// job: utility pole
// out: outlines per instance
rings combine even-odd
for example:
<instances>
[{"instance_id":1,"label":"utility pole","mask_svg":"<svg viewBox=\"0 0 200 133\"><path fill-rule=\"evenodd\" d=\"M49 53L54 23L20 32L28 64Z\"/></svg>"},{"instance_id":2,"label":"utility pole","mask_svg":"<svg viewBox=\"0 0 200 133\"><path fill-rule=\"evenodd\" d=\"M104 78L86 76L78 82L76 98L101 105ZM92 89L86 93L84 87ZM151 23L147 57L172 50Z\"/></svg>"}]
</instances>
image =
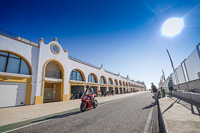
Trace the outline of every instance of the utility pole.
<instances>
[{"instance_id":1,"label":"utility pole","mask_svg":"<svg viewBox=\"0 0 200 133\"><path fill-rule=\"evenodd\" d=\"M175 70L172 59L171 60L171 56L168 50L166 49L167 52L171 62L171 65L173 69L175 76L175 77L177 84L178 90L179 88L178 81L177 77L178 78L176 73Z\"/></svg>"}]
</instances>

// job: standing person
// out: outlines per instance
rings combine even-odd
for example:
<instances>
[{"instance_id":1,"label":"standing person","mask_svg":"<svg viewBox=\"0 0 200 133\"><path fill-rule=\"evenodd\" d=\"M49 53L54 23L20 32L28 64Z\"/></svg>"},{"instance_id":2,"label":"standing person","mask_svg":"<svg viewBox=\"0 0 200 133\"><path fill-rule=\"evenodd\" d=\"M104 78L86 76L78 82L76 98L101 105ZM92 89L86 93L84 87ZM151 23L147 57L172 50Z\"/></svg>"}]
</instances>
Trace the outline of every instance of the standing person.
<instances>
[{"instance_id":1,"label":"standing person","mask_svg":"<svg viewBox=\"0 0 200 133\"><path fill-rule=\"evenodd\" d=\"M158 91L156 86L152 83L150 84L152 84L151 88L151 92L155 93L154 94L155 104L157 104L158 96Z\"/></svg>"},{"instance_id":2,"label":"standing person","mask_svg":"<svg viewBox=\"0 0 200 133\"><path fill-rule=\"evenodd\" d=\"M164 91L163 87L161 87L162 97L165 97L165 89Z\"/></svg>"},{"instance_id":3,"label":"standing person","mask_svg":"<svg viewBox=\"0 0 200 133\"><path fill-rule=\"evenodd\" d=\"M113 88L111 92L112 94L113 96L114 94Z\"/></svg>"},{"instance_id":4,"label":"standing person","mask_svg":"<svg viewBox=\"0 0 200 133\"><path fill-rule=\"evenodd\" d=\"M99 90L99 96L101 96L101 90Z\"/></svg>"},{"instance_id":5,"label":"standing person","mask_svg":"<svg viewBox=\"0 0 200 133\"><path fill-rule=\"evenodd\" d=\"M168 87L170 94L171 95L172 95L173 87L173 83L171 77L170 80L168 83Z\"/></svg>"}]
</instances>

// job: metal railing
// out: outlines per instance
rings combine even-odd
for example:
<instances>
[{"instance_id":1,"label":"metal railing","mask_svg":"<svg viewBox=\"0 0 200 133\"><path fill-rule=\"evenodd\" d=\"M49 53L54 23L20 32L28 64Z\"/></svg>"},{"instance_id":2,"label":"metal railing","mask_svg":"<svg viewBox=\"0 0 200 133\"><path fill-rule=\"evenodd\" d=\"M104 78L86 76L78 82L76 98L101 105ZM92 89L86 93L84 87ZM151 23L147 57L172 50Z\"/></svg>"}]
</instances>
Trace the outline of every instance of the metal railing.
<instances>
[{"instance_id":1,"label":"metal railing","mask_svg":"<svg viewBox=\"0 0 200 133\"><path fill-rule=\"evenodd\" d=\"M61 72L47 71L45 73L45 77L53 78L57 78L62 79L62 73Z\"/></svg>"},{"instance_id":2,"label":"metal railing","mask_svg":"<svg viewBox=\"0 0 200 133\"><path fill-rule=\"evenodd\" d=\"M94 65L84 61L76 58L72 56L69 55L68 58L79 62L87 65L93 67L97 69L100 69L100 67Z\"/></svg>"},{"instance_id":3,"label":"metal railing","mask_svg":"<svg viewBox=\"0 0 200 133\"><path fill-rule=\"evenodd\" d=\"M4 30L0 29L0 34L5 35L14 39L27 43L37 47L39 46L38 43L36 43L27 39L24 38L17 35Z\"/></svg>"},{"instance_id":4,"label":"metal railing","mask_svg":"<svg viewBox=\"0 0 200 133\"><path fill-rule=\"evenodd\" d=\"M105 71L111 74L116 75L118 76L119 75L112 72L105 69L104 68Z\"/></svg>"},{"instance_id":5,"label":"metal railing","mask_svg":"<svg viewBox=\"0 0 200 133\"><path fill-rule=\"evenodd\" d=\"M74 57L69 55L68 58L79 62L87 65L93 67L97 69L100 69L102 67L99 67L90 63L87 62ZM105 71L114 75L118 75L114 73L105 69L104 68Z\"/></svg>"},{"instance_id":6,"label":"metal railing","mask_svg":"<svg viewBox=\"0 0 200 133\"><path fill-rule=\"evenodd\" d=\"M165 87L163 88L168 89L168 83L171 78L175 89L185 91L200 92L200 53L199 48L200 44L199 43L196 47L196 49L183 61L180 64L175 70L175 71L171 73L165 81L163 81L163 83L162 87Z\"/></svg>"},{"instance_id":7,"label":"metal railing","mask_svg":"<svg viewBox=\"0 0 200 133\"><path fill-rule=\"evenodd\" d=\"M121 77L126 79L126 77L121 76Z\"/></svg>"}]
</instances>

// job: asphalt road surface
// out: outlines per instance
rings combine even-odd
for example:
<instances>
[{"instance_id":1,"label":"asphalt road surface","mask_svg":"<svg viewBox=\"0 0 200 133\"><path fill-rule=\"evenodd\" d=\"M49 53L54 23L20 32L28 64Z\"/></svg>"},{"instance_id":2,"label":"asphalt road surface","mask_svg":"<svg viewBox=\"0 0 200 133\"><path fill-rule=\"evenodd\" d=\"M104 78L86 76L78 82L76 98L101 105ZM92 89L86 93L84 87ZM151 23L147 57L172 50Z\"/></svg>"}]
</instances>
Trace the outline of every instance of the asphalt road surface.
<instances>
[{"instance_id":1,"label":"asphalt road surface","mask_svg":"<svg viewBox=\"0 0 200 133\"><path fill-rule=\"evenodd\" d=\"M139 93L130 97L122 99L108 103L100 105L96 109L92 109L82 113L80 111L69 114L58 116L45 121L41 121L40 123L20 129L12 132L21 133L88 133L86 132L93 133L143 133L144 131L148 116L151 108L147 107L152 104L152 95L149 91L144 93Z\"/></svg>"}]
</instances>

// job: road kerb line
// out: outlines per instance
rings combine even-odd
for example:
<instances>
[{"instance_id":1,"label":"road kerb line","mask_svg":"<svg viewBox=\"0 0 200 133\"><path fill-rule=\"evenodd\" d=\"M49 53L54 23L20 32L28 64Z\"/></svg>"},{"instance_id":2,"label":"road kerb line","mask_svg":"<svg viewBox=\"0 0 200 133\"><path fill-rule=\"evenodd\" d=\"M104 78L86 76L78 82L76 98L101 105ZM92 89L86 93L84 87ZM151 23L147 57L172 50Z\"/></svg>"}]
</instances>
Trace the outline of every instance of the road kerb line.
<instances>
[{"instance_id":1,"label":"road kerb line","mask_svg":"<svg viewBox=\"0 0 200 133\"><path fill-rule=\"evenodd\" d=\"M45 120L43 121L31 124L17 128L4 132L2 133L7 133L18 130L24 128L38 124L48 121L50 120Z\"/></svg>"},{"instance_id":2,"label":"road kerb line","mask_svg":"<svg viewBox=\"0 0 200 133\"><path fill-rule=\"evenodd\" d=\"M150 129L151 125L152 121L151 123L152 120L152 116L154 104L152 104L152 107L149 113L145 127L145 128L143 133L150 133Z\"/></svg>"}]
</instances>

